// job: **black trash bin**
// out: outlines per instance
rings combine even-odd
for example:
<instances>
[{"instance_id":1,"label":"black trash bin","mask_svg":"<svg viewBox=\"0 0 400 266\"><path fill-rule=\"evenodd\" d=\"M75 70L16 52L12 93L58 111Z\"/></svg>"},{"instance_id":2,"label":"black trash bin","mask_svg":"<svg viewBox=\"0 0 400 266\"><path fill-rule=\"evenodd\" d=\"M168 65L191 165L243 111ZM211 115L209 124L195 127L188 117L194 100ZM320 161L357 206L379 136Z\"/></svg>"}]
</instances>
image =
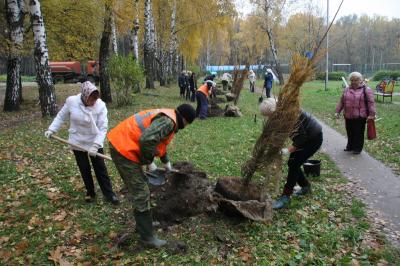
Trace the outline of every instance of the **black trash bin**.
<instances>
[{"instance_id":1,"label":"black trash bin","mask_svg":"<svg viewBox=\"0 0 400 266\"><path fill-rule=\"evenodd\" d=\"M308 160L303 164L304 174L307 176L313 176L317 177L320 176L321 162L320 160Z\"/></svg>"}]
</instances>

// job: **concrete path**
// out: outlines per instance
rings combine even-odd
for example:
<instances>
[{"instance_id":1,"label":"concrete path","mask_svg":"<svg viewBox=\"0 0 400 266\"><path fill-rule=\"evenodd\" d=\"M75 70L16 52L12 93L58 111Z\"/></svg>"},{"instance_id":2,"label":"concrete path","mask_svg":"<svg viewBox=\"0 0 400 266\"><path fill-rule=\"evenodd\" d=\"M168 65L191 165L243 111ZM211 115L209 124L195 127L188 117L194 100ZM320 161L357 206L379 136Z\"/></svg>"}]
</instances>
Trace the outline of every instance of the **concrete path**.
<instances>
[{"instance_id":1,"label":"concrete path","mask_svg":"<svg viewBox=\"0 0 400 266\"><path fill-rule=\"evenodd\" d=\"M400 243L400 177L394 174L392 170L373 158L368 153L363 152L359 155L355 155L343 151L347 142L347 138L343 136L322 122L320 122L323 127L324 141L322 148L322 152L328 154L340 170L343 175L355 183L355 187L360 188L355 191L355 196L360 196L368 206L378 216L373 218L378 220L384 225L388 235L396 244Z\"/></svg>"}]
</instances>

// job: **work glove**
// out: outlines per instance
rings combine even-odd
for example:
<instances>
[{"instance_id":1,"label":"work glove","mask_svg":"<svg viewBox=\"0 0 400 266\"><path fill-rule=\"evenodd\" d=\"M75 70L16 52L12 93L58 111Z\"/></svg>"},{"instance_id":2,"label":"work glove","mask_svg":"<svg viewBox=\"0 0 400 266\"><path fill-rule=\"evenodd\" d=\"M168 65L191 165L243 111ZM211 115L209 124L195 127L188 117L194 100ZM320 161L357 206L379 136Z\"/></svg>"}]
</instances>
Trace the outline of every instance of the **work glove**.
<instances>
[{"instance_id":1,"label":"work glove","mask_svg":"<svg viewBox=\"0 0 400 266\"><path fill-rule=\"evenodd\" d=\"M45 131L44 136L45 134L45 137L49 139L50 137L51 139L51 137L54 133L54 132L50 130L46 130L48 131Z\"/></svg>"},{"instance_id":2,"label":"work glove","mask_svg":"<svg viewBox=\"0 0 400 266\"><path fill-rule=\"evenodd\" d=\"M337 120L340 116L340 114L339 113L335 113L335 117Z\"/></svg>"},{"instance_id":3,"label":"work glove","mask_svg":"<svg viewBox=\"0 0 400 266\"><path fill-rule=\"evenodd\" d=\"M97 155L99 147L100 148L98 144L94 144L89 148L88 152L89 156L96 157Z\"/></svg>"},{"instance_id":4,"label":"work glove","mask_svg":"<svg viewBox=\"0 0 400 266\"><path fill-rule=\"evenodd\" d=\"M164 164L164 166L167 171L171 171L173 169L171 163L172 162L168 162Z\"/></svg>"},{"instance_id":5,"label":"work glove","mask_svg":"<svg viewBox=\"0 0 400 266\"><path fill-rule=\"evenodd\" d=\"M148 165L148 169L149 171L153 171L157 170L157 166L154 162L154 160L152 163Z\"/></svg>"}]
</instances>

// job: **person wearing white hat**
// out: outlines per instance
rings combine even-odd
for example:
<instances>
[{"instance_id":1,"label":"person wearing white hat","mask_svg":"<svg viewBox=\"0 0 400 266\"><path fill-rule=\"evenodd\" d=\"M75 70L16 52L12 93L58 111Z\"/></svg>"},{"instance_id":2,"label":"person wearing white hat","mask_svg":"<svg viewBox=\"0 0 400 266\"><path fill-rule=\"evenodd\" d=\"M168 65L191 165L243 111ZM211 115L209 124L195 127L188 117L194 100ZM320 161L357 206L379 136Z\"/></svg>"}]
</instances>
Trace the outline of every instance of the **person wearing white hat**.
<instances>
[{"instance_id":1,"label":"person wearing white hat","mask_svg":"<svg viewBox=\"0 0 400 266\"><path fill-rule=\"evenodd\" d=\"M119 200L113 190L106 166L103 158L97 156L98 153L103 154L103 145L108 126L107 111L106 105L100 98L100 92L89 80L81 84L81 93L67 98L66 102L45 133L46 138L51 138L52 134L57 133L62 126L68 119L70 123L69 134L69 142L76 144L84 148L86 150L81 150L75 147L72 148L78 166L86 189L86 195L85 200L92 203L96 197L89 159L90 158L99 185L106 200L114 204L118 204Z\"/></svg>"},{"instance_id":2,"label":"person wearing white hat","mask_svg":"<svg viewBox=\"0 0 400 266\"><path fill-rule=\"evenodd\" d=\"M273 81L273 76L272 71L271 69L267 69L266 74L265 72L264 86L263 86L266 92L267 99L271 97L271 92Z\"/></svg>"},{"instance_id":3,"label":"person wearing white hat","mask_svg":"<svg viewBox=\"0 0 400 266\"><path fill-rule=\"evenodd\" d=\"M316 153L321 146L323 141L322 127L312 115L302 110L301 110L296 124L290 136L293 144L287 149L290 154L288 162L288 174L286 183L282 194L273 204L273 209L280 209L288 205L296 183L300 185L301 189L294 194L297 196L305 195L311 193L311 185L305 176L301 168L302 165L312 156ZM267 98L259 105L260 113L264 116L269 117L276 110L276 101L272 98Z\"/></svg>"}]
</instances>

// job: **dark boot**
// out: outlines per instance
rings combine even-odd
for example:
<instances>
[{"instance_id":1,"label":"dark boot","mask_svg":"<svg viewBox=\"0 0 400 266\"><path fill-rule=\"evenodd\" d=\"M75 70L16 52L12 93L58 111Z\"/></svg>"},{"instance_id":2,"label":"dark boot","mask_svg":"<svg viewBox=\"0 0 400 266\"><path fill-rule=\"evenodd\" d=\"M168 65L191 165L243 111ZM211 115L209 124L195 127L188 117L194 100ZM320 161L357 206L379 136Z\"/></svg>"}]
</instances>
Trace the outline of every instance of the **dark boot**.
<instances>
[{"instance_id":1,"label":"dark boot","mask_svg":"<svg viewBox=\"0 0 400 266\"><path fill-rule=\"evenodd\" d=\"M136 229L140 236L140 242L145 246L151 248L160 248L168 243L164 240L158 239L157 237L153 235L153 221L151 213L151 211L147 211L143 212L135 211L134 214L135 219L136 223Z\"/></svg>"}]
</instances>

